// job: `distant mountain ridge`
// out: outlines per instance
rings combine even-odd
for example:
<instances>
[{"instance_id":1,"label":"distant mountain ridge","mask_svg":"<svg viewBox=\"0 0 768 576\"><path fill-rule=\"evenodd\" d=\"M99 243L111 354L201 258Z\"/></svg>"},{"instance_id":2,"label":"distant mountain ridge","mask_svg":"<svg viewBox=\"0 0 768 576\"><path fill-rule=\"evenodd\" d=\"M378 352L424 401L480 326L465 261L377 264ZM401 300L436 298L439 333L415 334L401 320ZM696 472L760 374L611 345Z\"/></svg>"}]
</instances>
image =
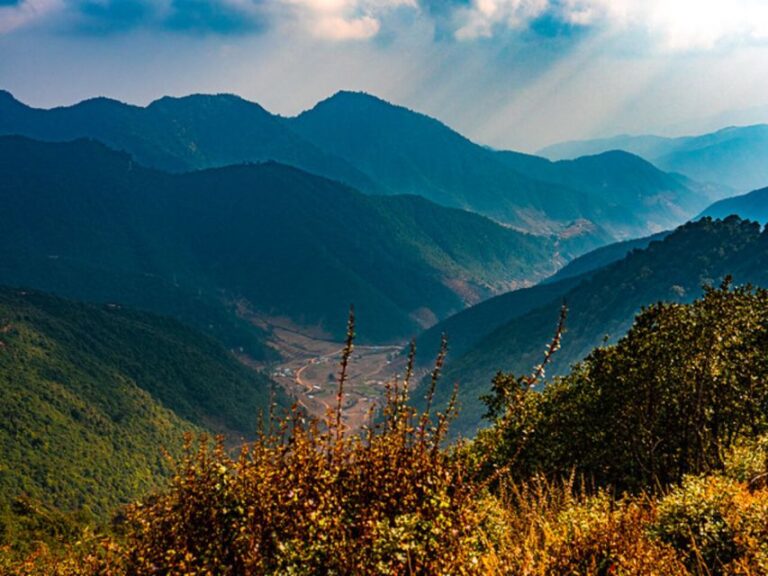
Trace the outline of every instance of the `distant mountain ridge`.
<instances>
[{"instance_id":1,"label":"distant mountain ridge","mask_svg":"<svg viewBox=\"0 0 768 576\"><path fill-rule=\"evenodd\" d=\"M543 158L528 157L526 162L519 161L524 155L508 152L498 152L473 143L436 120L364 93L340 92L287 122L297 132L320 148L346 160L390 190L421 194L439 203L475 211L520 228L537 232L560 233L579 220L589 220L602 244L609 237L624 238L656 231L681 223L706 201L707 193L690 182L664 174L646 162L628 155L607 155L585 160L575 167L553 166Z\"/></svg>"},{"instance_id":2,"label":"distant mountain ridge","mask_svg":"<svg viewBox=\"0 0 768 576\"><path fill-rule=\"evenodd\" d=\"M498 152L505 163L518 170L524 170L539 180L567 186L574 186L589 193L592 198L597 199L595 211L590 217L611 233L613 237L622 240L659 232L683 223L712 191L678 175L663 172L639 156L618 150L612 150L593 155L586 155L573 160L549 161L543 158L511 152ZM696 190L699 194L692 194L691 190Z\"/></svg>"},{"instance_id":3,"label":"distant mountain ridge","mask_svg":"<svg viewBox=\"0 0 768 576\"><path fill-rule=\"evenodd\" d=\"M348 305L353 302L358 308L360 338L382 342L409 337L428 325L483 298L550 274L561 262L554 261L554 240L524 234L498 225L481 216L436 205L416 196L367 196L336 182L279 164L242 165L174 175L141 167L124 153L113 152L97 142L43 143L19 137L0 137L0 211L4 216L0 234L0 282L36 287L80 299L115 301L177 317L216 335L231 346L250 346L254 354L269 355L261 344L266 335L236 316L233 309L241 299L262 314L290 317L300 325L320 327L332 336L343 336Z\"/></svg>"},{"instance_id":4,"label":"distant mountain ridge","mask_svg":"<svg viewBox=\"0 0 768 576\"><path fill-rule=\"evenodd\" d=\"M257 104L229 94L209 95L193 95L180 98L163 97L142 108L106 98L93 98L74 105L46 110L31 108L19 102L8 92L0 91L0 134L25 136L43 141L66 141L84 138L95 139L115 149L129 152L140 163L149 167L175 172L270 160L285 163L375 192L377 186L364 175L348 164L323 152L290 130L280 118L273 115Z\"/></svg>"},{"instance_id":5,"label":"distant mountain ridge","mask_svg":"<svg viewBox=\"0 0 768 576\"><path fill-rule=\"evenodd\" d=\"M730 215L738 215L739 217L759 222L764 225L768 223L768 187L745 194L721 200L713 204L703 211L701 216L708 216L714 218L724 218Z\"/></svg>"},{"instance_id":6,"label":"distant mountain ridge","mask_svg":"<svg viewBox=\"0 0 768 576\"><path fill-rule=\"evenodd\" d=\"M726 186L736 192L743 192L764 187L768 184L768 123L758 125L729 127L707 134L674 138L647 135L641 136L625 135L604 139L567 142L550 146L539 151L540 154L554 160L579 157L588 154L596 154L611 150L620 149L639 155L663 170L682 173L700 182L713 182Z\"/></svg>"},{"instance_id":7,"label":"distant mountain ridge","mask_svg":"<svg viewBox=\"0 0 768 576\"><path fill-rule=\"evenodd\" d=\"M176 172L248 162L277 161L348 184L368 193L417 194L442 205L470 210L529 232L560 235L562 254L579 254L611 241L651 233L677 225L705 207L712 199L708 191L691 182L665 175L639 162L617 169L611 156L593 159L591 170L614 176L598 182L577 171L551 170L542 175L534 164L511 162L509 157L471 142L438 121L363 93L341 92L294 118L274 116L260 106L231 95L196 95L180 98L165 97L142 108L103 98L87 100L73 106L44 110L27 107L5 92L0 92L0 134L16 134L47 141L64 141L84 137L97 139L116 149L130 152L143 165Z\"/></svg>"}]
</instances>

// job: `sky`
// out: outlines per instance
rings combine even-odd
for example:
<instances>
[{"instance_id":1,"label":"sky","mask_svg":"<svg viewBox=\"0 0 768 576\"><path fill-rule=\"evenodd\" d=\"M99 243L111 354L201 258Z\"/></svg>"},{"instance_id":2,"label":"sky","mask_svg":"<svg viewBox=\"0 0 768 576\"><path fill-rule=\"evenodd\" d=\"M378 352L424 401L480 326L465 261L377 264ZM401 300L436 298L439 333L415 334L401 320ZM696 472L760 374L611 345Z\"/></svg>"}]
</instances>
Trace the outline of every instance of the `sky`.
<instances>
[{"instance_id":1,"label":"sky","mask_svg":"<svg viewBox=\"0 0 768 576\"><path fill-rule=\"evenodd\" d=\"M27 104L43 108L71 104L89 97L106 96L142 106L161 96L227 92L255 101L274 113L293 115L340 90L362 90L437 118L477 142L494 147L532 152L551 143L625 133L675 135L704 132L731 124L768 122L768 0L0 0L0 86Z\"/></svg>"}]
</instances>

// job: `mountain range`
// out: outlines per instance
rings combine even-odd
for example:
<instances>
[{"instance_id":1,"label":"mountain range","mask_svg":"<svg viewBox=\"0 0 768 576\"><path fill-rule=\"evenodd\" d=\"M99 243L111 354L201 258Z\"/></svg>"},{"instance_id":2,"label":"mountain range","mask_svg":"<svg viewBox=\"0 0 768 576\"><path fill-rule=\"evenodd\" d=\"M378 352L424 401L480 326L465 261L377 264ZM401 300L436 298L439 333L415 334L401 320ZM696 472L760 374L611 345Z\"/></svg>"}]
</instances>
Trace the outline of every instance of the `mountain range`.
<instances>
[{"instance_id":1,"label":"mountain range","mask_svg":"<svg viewBox=\"0 0 768 576\"><path fill-rule=\"evenodd\" d=\"M672 138L649 135L639 136L619 136L603 139L568 142L547 147L538 153L553 160L578 157L588 154L597 154L612 150L623 150L641 156L663 170L683 174L700 182L713 183L730 188L735 193L766 187L768 180L768 124L759 124L748 126L733 126L703 135Z\"/></svg>"},{"instance_id":2,"label":"mountain range","mask_svg":"<svg viewBox=\"0 0 768 576\"><path fill-rule=\"evenodd\" d=\"M116 149L129 152L142 165L174 172L272 160L348 184L368 194L417 194L442 205L469 210L525 231L560 236L564 253L582 253L613 240L654 233L681 223L718 197L717 192L677 176L667 175L640 159L606 154L579 163L550 166L542 159L500 152L475 144L438 121L363 93L340 92L293 119L273 115L257 104L229 95L198 95L158 100L143 108L100 97L71 106L45 110L31 108L15 100L9 92L0 92L0 134L14 134L47 141L64 141L80 138L94 138Z\"/></svg>"},{"instance_id":3,"label":"mountain range","mask_svg":"<svg viewBox=\"0 0 768 576\"><path fill-rule=\"evenodd\" d=\"M250 309L262 315L287 317L304 327L315 327L336 338L344 334L348 304L357 305L361 341L399 340L473 303L547 275L559 266L554 238L528 235L499 225L479 215L439 206L417 196L369 196L333 181L281 164L242 165L174 175L143 167L126 154L112 151L98 142L42 143L19 137L1 137L0 142L0 210L4 216L0 234L0 282L43 289L78 299L118 302L175 317L211 333L231 347L243 347L256 358L270 357L261 331L234 312Z\"/></svg>"},{"instance_id":4,"label":"mountain range","mask_svg":"<svg viewBox=\"0 0 768 576\"><path fill-rule=\"evenodd\" d=\"M660 169L630 151L599 151L599 143L584 143L585 150L599 153L561 161L479 146L434 119L363 93L341 92L292 119L275 116L258 105L230 95L163 98L143 108L101 98L49 110L29 108L5 92L0 93L0 134L22 134L0 137L0 205L5 221L0 233L0 283L38 288L73 298L132 306L177 318L262 362L275 359L267 331L253 319L282 318L333 339L344 336L347 305L356 304L360 342L396 342L435 325L420 337L418 346L432 352L443 330L453 337L447 377L467 380L468 422L479 415L472 396L497 368L530 369L554 328L561 299L572 308L565 345L552 366L556 373L598 344L603 335L619 336L639 308L657 298L693 298L702 282L722 277L739 264L709 253L719 241L734 251L726 230L753 229L751 224L707 221L663 233L701 210L721 190ZM627 147L654 159L750 139L723 131L718 136L685 143L654 138L626 139ZM538 286L528 287L574 258L572 263ZM702 246L686 241L687 235L702 236ZM725 214L717 203L705 213ZM759 141L759 129L749 137Z\"/></svg>"}]
</instances>

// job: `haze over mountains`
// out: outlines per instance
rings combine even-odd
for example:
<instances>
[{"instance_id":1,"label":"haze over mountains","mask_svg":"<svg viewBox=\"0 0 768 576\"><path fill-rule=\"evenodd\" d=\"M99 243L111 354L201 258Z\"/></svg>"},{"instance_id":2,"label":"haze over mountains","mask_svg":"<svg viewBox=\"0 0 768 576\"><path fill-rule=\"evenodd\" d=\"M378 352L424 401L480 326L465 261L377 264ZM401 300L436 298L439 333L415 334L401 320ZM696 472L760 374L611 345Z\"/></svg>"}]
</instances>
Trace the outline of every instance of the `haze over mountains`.
<instances>
[{"instance_id":1,"label":"haze over mountains","mask_svg":"<svg viewBox=\"0 0 768 576\"><path fill-rule=\"evenodd\" d=\"M749 126L724 128L714 132L697 136L671 138L648 135L638 136L620 136L604 139L568 142L547 147L539 153L554 160L577 157L588 154L597 154L611 150L624 150L641 156L663 170L681 173L702 183L713 183L731 188L735 193L748 191L764 187L768 180L768 124L760 124Z\"/></svg>"},{"instance_id":2,"label":"haze over mountains","mask_svg":"<svg viewBox=\"0 0 768 576\"><path fill-rule=\"evenodd\" d=\"M763 189L754 190L746 194L724 199L713 204L703 211L702 216L709 216L713 218L724 218L732 214L736 214L744 218L756 221L764 224L768 224L768 188L761 188Z\"/></svg>"},{"instance_id":3,"label":"haze over mountains","mask_svg":"<svg viewBox=\"0 0 768 576\"><path fill-rule=\"evenodd\" d=\"M613 155L601 156L573 165L548 166L543 161L497 152L473 143L436 120L362 93L340 92L293 119L274 116L258 105L229 95L164 98L142 108L99 97L73 106L46 110L29 108L5 92L0 93L0 134L18 134L38 139L60 141L83 137L94 138L133 155L140 164L171 171L216 167L230 164L274 160L349 184L367 193L418 194L440 204L474 211L525 231L561 236L564 253L582 252L611 241L655 232L677 225L719 197L717 191L676 176L665 175L644 161Z\"/></svg>"}]
</instances>

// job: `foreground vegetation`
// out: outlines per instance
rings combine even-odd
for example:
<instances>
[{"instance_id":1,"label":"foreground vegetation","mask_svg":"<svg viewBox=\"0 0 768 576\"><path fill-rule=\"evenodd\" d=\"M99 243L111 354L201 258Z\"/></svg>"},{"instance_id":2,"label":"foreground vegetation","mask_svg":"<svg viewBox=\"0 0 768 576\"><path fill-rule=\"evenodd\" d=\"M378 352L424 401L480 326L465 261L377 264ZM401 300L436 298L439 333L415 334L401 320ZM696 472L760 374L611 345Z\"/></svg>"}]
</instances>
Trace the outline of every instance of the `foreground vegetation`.
<instances>
[{"instance_id":1,"label":"foreground vegetation","mask_svg":"<svg viewBox=\"0 0 768 576\"><path fill-rule=\"evenodd\" d=\"M392 383L383 412L360 437L344 433L340 418L347 362L342 361L338 405L323 422L307 420L298 409L269 420L256 440L232 456L217 442L190 438L168 487L123 511L110 536L87 535L63 550L41 549L24 559L7 554L0 571L11 574L108 575L330 574L691 575L755 575L768 573L768 397L766 345L768 334L768 291L731 287L726 283L690 305L660 304L643 311L626 337L613 346L600 347L567 375L536 391L548 361L559 345L562 323L541 364L530 376L497 375L488 403L492 425L472 442L446 446L444 441L453 411L433 415L429 409L445 353L439 355L422 413L409 407L410 369L403 380ZM351 354L353 326L351 322L345 360Z\"/></svg>"}]
</instances>

